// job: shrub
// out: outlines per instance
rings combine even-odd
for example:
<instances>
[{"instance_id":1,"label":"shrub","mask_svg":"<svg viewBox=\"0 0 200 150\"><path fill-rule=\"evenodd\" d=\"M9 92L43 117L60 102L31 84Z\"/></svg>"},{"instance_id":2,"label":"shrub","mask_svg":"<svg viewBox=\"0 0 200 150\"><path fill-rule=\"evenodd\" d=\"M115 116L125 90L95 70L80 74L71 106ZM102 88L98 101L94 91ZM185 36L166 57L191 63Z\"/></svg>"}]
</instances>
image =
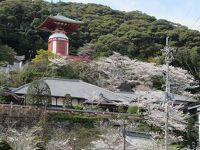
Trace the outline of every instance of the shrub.
<instances>
[{"instance_id":1,"label":"shrub","mask_svg":"<svg viewBox=\"0 0 200 150\"><path fill-rule=\"evenodd\" d=\"M138 112L138 106L129 106L127 112L131 114L137 114Z\"/></svg>"},{"instance_id":2,"label":"shrub","mask_svg":"<svg viewBox=\"0 0 200 150\"><path fill-rule=\"evenodd\" d=\"M9 143L4 140L0 140L0 149L3 150L13 150L9 144L7 144Z\"/></svg>"},{"instance_id":3,"label":"shrub","mask_svg":"<svg viewBox=\"0 0 200 150\"><path fill-rule=\"evenodd\" d=\"M0 88L0 103L4 103L5 102L4 91L4 90Z\"/></svg>"},{"instance_id":4,"label":"shrub","mask_svg":"<svg viewBox=\"0 0 200 150\"><path fill-rule=\"evenodd\" d=\"M74 109L83 110L83 107L85 107L81 104L75 104L77 105L73 105L73 107Z\"/></svg>"},{"instance_id":5,"label":"shrub","mask_svg":"<svg viewBox=\"0 0 200 150\"><path fill-rule=\"evenodd\" d=\"M95 122L99 120L99 118L97 117L92 117L94 118L88 117L83 115L83 116L78 115L74 115L63 113L49 113L48 116L48 120L50 121L59 122L63 122L67 121L71 124L77 123L82 124L88 126L92 126L96 123Z\"/></svg>"},{"instance_id":6,"label":"shrub","mask_svg":"<svg viewBox=\"0 0 200 150\"><path fill-rule=\"evenodd\" d=\"M71 96L70 94L65 94L65 96L63 100L63 106L69 108L71 108L72 107Z\"/></svg>"},{"instance_id":7,"label":"shrub","mask_svg":"<svg viewBox=\"0 0 200 150\"><path fill-rule=\"evenodd\" d=\"M164 82L163 83L163 78L158 76L154 76L153 78L152 76L153 88L155 88L161 90L162 88L162 86Z\"/></svg>"},{"instance_id":8,"label":"shrub","mask_svg":"<svg viewBox=\"0 0 200 150\"><path fill-rule=\"evenodd\" d=\"M118 112L122 113L126 113L127 112L127 108L126 107L121 105L122 106L118 106L117 111L118 109Z\"/></svg>"}]
</instances>

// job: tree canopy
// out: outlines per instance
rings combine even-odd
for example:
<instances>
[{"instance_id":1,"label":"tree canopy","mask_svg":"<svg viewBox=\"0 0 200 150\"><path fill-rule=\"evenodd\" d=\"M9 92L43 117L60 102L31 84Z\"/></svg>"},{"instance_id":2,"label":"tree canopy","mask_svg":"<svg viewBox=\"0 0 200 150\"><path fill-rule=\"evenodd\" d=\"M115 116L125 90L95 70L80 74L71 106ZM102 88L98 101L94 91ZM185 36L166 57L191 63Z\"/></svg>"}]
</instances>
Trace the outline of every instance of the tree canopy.
<instances>
[{"instance_id":1,"label":"tree canopy","mask_svg":"<svg viewBox=\"0 0 200 150\"><path fill-rule=\"evenodd\" d=\"M3 65L8 64L6 63L12 64L14 60L14 56L15 54L14 50L10 47L6 45L1 45L0 43L0 66Z\"/></svg>"},{"instance_id":2,"label":"tree canopy","mask_svg":"<svg viewBox=\"0 0 200 150\"><path fill-rule=\"evenodd\" d=\"M27 90L26 99L27 103L33 105L39 106L43 105L47 106L47 105L51 104L51 91L47 83L41 80L35 80L37 81L33 81L29 86Z\"/></svg>"}]
</instances>

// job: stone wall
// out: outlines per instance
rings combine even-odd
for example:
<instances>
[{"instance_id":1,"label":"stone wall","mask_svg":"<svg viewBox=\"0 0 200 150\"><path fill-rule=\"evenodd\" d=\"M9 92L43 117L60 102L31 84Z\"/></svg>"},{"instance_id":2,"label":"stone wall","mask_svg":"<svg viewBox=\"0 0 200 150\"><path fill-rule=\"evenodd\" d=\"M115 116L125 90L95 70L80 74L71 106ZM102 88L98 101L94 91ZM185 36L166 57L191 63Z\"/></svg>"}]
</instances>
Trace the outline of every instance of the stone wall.
<instances>
[{"instance_id":1,"label":"stone wall","mask_svg":"<svg viewBox=\"0 0 200 150\"><path fill-rule=\"evenodd\" d=\"M29 108L23 108L18 107L18 108L5 107L1 107L0 110L0 125L4 127L12 127L16 128L27 127L31 127L35 126L38 122L40 118L43 113L44 112L40 109L32 109L31 106L29 110Z\"/></svg>"}]
</instances>

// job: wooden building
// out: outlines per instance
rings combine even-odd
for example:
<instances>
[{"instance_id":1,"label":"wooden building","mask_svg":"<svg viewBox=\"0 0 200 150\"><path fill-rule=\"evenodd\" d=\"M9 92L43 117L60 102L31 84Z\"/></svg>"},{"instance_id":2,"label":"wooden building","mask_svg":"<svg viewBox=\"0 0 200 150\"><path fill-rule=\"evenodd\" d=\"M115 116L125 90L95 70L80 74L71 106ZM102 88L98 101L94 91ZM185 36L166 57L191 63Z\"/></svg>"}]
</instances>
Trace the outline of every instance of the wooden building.
<instances>
[{"instance_id":1,"label":"wooden building","mask_svg":"<svg viewBox=\"0 0 200 150\"><path fill-rule=\"evenodd\" d=\"M40 80L42 80L47 83L50 89L51 93L51 106L62 107L63 107L64 103L64 98L65 100L66 95L70 95L71 99L71 104L74 105L82 104L89 105L93 105L106 106L103 108L108 108L112 109L114 105L115 106L123 105L127 106L130 102L130 98L120 95L119 94L100 87L79 80L61 79L57 78L44 78ZM26 98L27 90L30 85L31 84L26 84L14 90L13 91L13 92L20 96L23 96L26 103Z\"/></svg>"}]
</instances>

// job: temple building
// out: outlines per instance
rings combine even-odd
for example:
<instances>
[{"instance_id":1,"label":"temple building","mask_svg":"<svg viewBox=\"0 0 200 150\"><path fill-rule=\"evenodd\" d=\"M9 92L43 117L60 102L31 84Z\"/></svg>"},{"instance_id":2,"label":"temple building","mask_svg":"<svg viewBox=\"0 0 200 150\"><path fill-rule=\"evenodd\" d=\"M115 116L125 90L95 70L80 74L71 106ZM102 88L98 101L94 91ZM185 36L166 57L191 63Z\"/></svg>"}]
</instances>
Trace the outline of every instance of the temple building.
<instances>
[{"instance_id":1,"label":"temple building","mask_svg":"<svg viewBox=\"0 0 200 150\"><path fill-rule=\"evenodd\" d=\"M83 22L71 19L66 17L59 14L55 16L48 16L45 21L41 23L38 27L38 29L53 33L49 36L48 43L48 51L52 52L53 53L62 57L68 57L69 55L69 40L67 36L66 35L67 33L76 31L80 26Z\"/></svg>"}]
</instances>

